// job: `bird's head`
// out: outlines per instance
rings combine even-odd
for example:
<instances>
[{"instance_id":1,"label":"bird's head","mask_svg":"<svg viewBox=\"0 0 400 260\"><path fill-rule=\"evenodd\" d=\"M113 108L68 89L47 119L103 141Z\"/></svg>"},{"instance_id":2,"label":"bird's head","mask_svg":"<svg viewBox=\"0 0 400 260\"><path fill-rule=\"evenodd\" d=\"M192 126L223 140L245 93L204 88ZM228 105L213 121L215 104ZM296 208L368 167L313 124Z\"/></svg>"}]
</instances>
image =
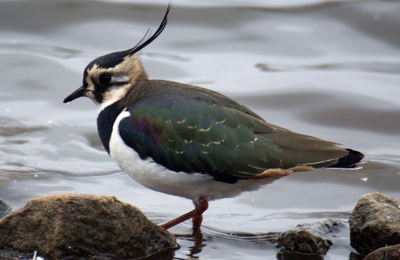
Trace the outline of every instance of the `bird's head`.
<instances>
[{"instance_id":1,"label":"bird's head","mask_svg":"<svg viewBox=\"0 0 400 260\"><path fill-rule=\"evenodd\" d=\"M167 23L167 18L171 5L168 5L166 13L159 27L155 33L148 38L149 30L139 43L134 47L125 51L111 53L97 58L88 64L84 71L83 80L83 85L64 99L63 103L67 103L77 98L85 96L90 98L92 100L102 109L122 99L128 92L131 89L143 79L148 77L141 64L138 56L138 52L150 43L161 34Z\"/></svg>"}]
</instances>

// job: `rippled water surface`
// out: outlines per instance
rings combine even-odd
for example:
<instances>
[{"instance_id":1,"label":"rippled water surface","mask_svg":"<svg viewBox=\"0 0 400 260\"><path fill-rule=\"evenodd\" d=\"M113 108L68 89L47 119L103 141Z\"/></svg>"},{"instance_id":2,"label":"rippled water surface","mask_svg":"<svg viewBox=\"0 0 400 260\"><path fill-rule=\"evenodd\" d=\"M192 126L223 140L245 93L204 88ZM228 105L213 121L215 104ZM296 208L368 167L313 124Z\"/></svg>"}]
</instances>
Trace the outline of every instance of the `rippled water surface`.
<instances>
[{"instance_id":1,"label":"rippled water surface","mask_svg":"<svg viewBox=\"0 0 400 260\"><path fill-rule=\"evenodd\" d=\"M176 253L176 259L188 259L192 256L202 259L276 259L278 251L274 243L278 233L297 224L335 218L346 221L360 195L375 191L400 198L400 15L400 3L395 1L263 1L182 1L174 1L168 25L160 37L143 51L142 61L150 77L194 84L221 92L241 102L272 123L300 132L337 142L365 153L366 157L362 169L345 171L328 169L297 173L280 179L258 191L210 203L210 208L204 215L202 234L192 235L189 221L172 229L181 247ZM111 194L138 207L152 220L160 224L192 209L192 203L184 199L151 191L138 184L120 170L103 149L96 131L96 107L87 99L80 99L66 106L61 101L81 84L83 70L89 61L100 55L133 47L143 36L150 26L154 32L162 18L168 1L139 1L1 1L0 6L0 74L2 79L0 97L0 196L14 208L22 207L30 198L57 193L76 193ZM332 237L334 244L324 259L347 259L352 249L349 245L349 231L344 229Z\"/></svg>"}]
</instances>

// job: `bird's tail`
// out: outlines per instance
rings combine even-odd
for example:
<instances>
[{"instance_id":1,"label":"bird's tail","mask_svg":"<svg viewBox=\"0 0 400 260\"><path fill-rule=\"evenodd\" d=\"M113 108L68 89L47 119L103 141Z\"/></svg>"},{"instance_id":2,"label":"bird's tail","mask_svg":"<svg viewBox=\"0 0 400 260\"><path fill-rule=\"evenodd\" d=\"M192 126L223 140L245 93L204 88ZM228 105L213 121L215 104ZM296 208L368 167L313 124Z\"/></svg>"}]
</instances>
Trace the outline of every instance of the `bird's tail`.
<instances>
[{"instance_id":1,"label":"bird's tail","mask_svg":"<svg viewBox=\"0 0 400 260\"><path fill-rule=\"evenodd\" d=\"M350 149L345 149L350 152L349 153L349 154L344 157L340 158L338 162L335 164L328 167L341 168L354 168L356 163L360 162L364 157L364 154L361 153L357 151Z\"/></svg>"}]
</instances>

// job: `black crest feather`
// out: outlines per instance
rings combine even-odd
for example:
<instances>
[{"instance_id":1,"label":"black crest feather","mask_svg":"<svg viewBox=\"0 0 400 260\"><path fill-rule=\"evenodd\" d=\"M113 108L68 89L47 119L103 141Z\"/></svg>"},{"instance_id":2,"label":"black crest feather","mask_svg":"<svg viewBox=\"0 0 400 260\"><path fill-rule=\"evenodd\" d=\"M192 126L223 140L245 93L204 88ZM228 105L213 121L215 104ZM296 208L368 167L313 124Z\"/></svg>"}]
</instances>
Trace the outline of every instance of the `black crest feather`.
<instances>
[{"instance_id":1,"label":"black crest feather","mask_svg":"<svg viewBox=\"0 0 400 260\"><path fill-rule=\"evenodd\" d=\"M133 48L123 51L111 53L97 58L88 64L85 71L91 68L95 64L102 68L112 68L116 66L122 62L126 56L132 55L139 51L145 47L158 37L167 25L167 17L170 10L172 6L172 3L169 3L166 12L162 21L160 25L156 31L153 35L149 36L151 34L149 29L144 36Z\"/></svg>"},{"instance_id":2,"label":"black crest feather","mask_svg":"<svg viewBox=\"0 0 400 260\"><path fill-rule=\"evenodd\" d=\"M145 47L158 37L167 25L167 18L170 10L172 6L172 3L170 2L167 7L167 9L163 19L160 25L156 31L153 35L149 37L148 35L152 34L151 33L149 28L146 33L142 39L132 48L128 50L129 54L133 54L139 51Z\"/></svg>"}]
</instances>

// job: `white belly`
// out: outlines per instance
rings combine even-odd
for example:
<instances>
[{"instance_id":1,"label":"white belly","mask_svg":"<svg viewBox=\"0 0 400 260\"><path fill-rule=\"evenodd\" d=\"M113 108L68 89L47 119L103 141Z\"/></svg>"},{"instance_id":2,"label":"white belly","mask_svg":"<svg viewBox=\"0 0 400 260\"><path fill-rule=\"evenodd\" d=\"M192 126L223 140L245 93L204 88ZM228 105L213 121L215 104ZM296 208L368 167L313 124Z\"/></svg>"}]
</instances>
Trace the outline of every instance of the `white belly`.
<instances>
[{"instance_id":1,"label":"white belly","mask_svg":"<svg viewBox=\"0 0 400 260\"><path fill-rule=\"evenodd\" d=\"M213 200L228 197L234 197L245 191L257 190L263 184L269 183L278 178L278 177L254 180L240 180L235 184L230 184L214 180L212 176L200 173L189 173L172 171L156 163L150 158L142 160L136 151L125 144L118 132L118 126L120 121L124 118L130 116L129 112L125 111L119 115L114 124L110 142L110 154L120 167L134 179L141 184L149 188L160 192L183 197L196 201L201 197L203 197L208 200Z\"/></svg>"}]
</instances>

